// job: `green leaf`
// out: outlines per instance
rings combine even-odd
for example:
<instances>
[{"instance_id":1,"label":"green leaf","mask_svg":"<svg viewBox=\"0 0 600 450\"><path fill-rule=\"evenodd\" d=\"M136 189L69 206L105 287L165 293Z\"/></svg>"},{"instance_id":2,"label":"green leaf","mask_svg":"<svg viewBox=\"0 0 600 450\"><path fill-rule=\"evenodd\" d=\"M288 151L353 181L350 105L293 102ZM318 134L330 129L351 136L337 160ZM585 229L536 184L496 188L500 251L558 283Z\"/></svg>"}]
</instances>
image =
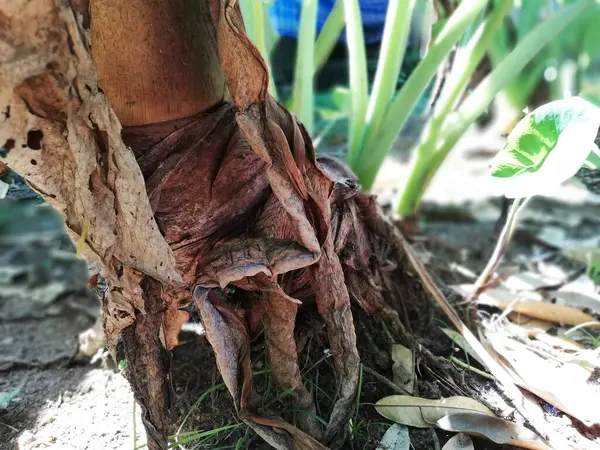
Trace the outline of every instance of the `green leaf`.
<instances>
[{"instance_id":1,"label":"green leaf","mask_svg":"<svg viewBox=\"0 0 600 450\"><path fill-rule=\"evenodd\" d=\"M600 127L600 108L579 97L555 101L542 106L523 118L511 133L504 148L493 160L491 166L491 175L501 180L506 197L511 198L544 195L574 175L589 157L593 157L597 148L594 142Z\"/></svg>"},{"instance_id":2,"label":"green leaf","mask_svg":"<svg viewBox=\"0 0 600 450\"><path fill-rule=\"evenodd\" d=\"M0 409L6 409L8 405L13 398L18 395L21 390L21 387L19 387L10 392L0 392Z\"/></svg>"}]
</instances>

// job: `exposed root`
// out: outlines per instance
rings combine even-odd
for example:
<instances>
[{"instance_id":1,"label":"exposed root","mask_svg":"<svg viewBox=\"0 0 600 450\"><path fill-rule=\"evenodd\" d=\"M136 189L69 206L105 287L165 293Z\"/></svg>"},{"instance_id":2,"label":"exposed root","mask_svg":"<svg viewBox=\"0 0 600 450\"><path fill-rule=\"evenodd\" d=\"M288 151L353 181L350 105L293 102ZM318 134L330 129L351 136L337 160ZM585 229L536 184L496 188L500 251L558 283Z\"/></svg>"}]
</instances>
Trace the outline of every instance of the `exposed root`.
<instances>
[{"instance_id":1,"label":"exposed root","mask_svg":"<svg viewBox=\"0 0 600 450\"><path fill-rule=\"evenodd\" d=\"M291 302L286 298L276 293L265 293L263 299L265 312L264 317L265 334L268 352L270 360L279 363L272 366L272 374L277 384L283 389L293 389L292 396L295 409L309 412L313 414L297 414L296 418L299 428L317 439L322 439L321 424L313 417L316 409L312 396L303 384L298 363L298 356L294 334L298 305Z\"/></svg>"},{"instance_id":2,"label":"exposed root","mask_svg":"<svg viewBox=\"0 0 600 450\"><path fill-rule=\"evenodd\" d=\"M160 341L159 332L163 315L163 308L160 296L161 285L156 281L148 277L142 282L146 311L137 313L135 323L123 330L121 338L124 348L127 364L127 377L130 382L136 402L140 405L142 412L141 417L147 433L147 442L149 450L167 450L167 431L170 424L168 413L170 405L169 396L170 389L169 382L169 356Z\"/></svg>"}]
</instances>

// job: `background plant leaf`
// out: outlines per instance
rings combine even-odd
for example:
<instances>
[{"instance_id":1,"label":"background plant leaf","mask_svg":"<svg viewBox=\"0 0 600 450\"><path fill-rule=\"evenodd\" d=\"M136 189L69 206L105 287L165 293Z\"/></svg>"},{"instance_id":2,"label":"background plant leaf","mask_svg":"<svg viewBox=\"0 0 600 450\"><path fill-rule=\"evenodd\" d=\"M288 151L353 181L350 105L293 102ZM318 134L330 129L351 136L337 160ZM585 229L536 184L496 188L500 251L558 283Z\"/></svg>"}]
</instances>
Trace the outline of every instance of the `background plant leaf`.
<instances>
[{"instance_id":1,"label":"background plant leaf","mask_svg":"<svg viewBox=\"0 0 600 450\"><path fill-rule=\"evenodd\" d=\"M586 160L592 150L600 125L600 108L579 97L551 102L538 108L521 120L511 133L505 146L492 162L490 172L492 176L503 180L506 197L524 197L540 194L546 194L548 190L572 177Z\"/></svg>"}]
</instances>

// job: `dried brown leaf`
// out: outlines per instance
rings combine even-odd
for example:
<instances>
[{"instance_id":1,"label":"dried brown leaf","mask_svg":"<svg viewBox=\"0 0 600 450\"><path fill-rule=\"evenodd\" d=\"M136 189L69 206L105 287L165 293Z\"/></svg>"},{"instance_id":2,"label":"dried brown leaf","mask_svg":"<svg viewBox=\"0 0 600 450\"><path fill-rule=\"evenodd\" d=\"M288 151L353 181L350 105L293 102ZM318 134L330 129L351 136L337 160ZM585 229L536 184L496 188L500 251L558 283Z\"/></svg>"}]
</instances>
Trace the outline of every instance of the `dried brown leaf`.
<instances>
[{"instance_id":1,"label":"dried brown leaf","mask_svg":"<svg viewBox=\"0 0 600 450\"><path fill-rule=\"evenodd\" d=\"M97 91L96 76L84 30L70 7L57 8L52 0L36 0L23 4L4 1L0 3L0 24L11 37L0 57L0 104L5 105L10 113L0 125L0 143L13 138L16 144L6 157L8 165L22 175L64 215L72 236L80 236L85 217L89 220L89 229L83 254L89 256L93 252L104 265L104 275L111 283L111 292L105 307L105 330L110 340L134 320L133 309L143 309L143 301L131 271L147 274L168 284L177 284L180 280L172 253L157 227L147 197L143 178L133 154L122 142L120 124L103 95ZM41 132L41 146L28 147L27 134L34 129Z\"/></svg>"},{"instance_id":2,"label":"dried brown leaf","mask_svg":"<svg viewBox=\"0 0 600 450\"><path fill-rule=\"evenodd\" d=\"M222 301L214 295L210 297L211 290L200 287L196 287L194 291L194 302L201 315L207 338L215 353L218 368L231 395L236 401L236 405L243 409L251 388L252 376L250 367L249 340L247 327L233 307Z\"/></svg>"},{"instance_id":3,"label":"dried brown leaf","mask_svg":"<svg viewBox=\"0 0 600 450\"><path fill-rule=\"evenodd\" d=\"M472 440L468 434L462 433L458 433L449 440L447 441L442 450L475 450Z\"/></svg>"},{"instance_id":4,"label":"dried brown leaf","mask_svg":"<svg viewBox=\"0 0 600 450\"><path fill-rule=\"evenodd\" d=\"M393 380L395 384L401 387L410 394L413 394L414 390L415 377L413 352L409 349L400 344L394 344L392 347L391 354L393 362L392 370L393 372Z\"/></svg>"},{"instance_id":5,"label":"dried brown leaf","mask_svg":"<svg viewBox=\"0 0 600 450\"><path fill-rule=\"evenodd\" d=\"M304 433L292 425L278 418L272 418L248 414L241 414L240 416L243 420L267 427L280 436L271 436L271 439L264 434L260 433L263 438L276 448L281 448L285 450L328 450L326 447L308 435Z\"/></svg>"}]
</instances>

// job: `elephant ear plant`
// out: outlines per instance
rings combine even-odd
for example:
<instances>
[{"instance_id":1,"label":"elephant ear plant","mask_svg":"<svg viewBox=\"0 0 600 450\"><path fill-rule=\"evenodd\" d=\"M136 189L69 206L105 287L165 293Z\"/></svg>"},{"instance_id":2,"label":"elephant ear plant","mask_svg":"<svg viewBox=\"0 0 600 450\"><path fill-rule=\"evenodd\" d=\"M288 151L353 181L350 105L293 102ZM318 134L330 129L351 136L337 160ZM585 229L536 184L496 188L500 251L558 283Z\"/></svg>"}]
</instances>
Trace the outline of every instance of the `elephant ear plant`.
<instances>
[{"instance_id":1,"label":"elephant ear plant","mask_svg":"<svg viewBox=\"0 0 600 450\"><path fill-rule=\"evenodd\" d=\"M475 284L475 296L483 288L498 265L514 230L518 215L528 201L535 195L550 195L562 183L570 179L582 167L595 170L600 169L600 151L595 142L600 130L600 108L579 97L555 101L542 106L523 118L512 131L505 146L492 161L490 173L498 182L507 198L514 199L507 220L490 261Z\"/></svg>"},{"instance_id":2,"label":"elephant ear plant","mask_svg":"<svg viewBox=\"0 0 600 450\"><path fill-rule=\"evenodd\" d=\"M465 132L485 110L498 93L519 76L536 55L575 21L582 18L595 4L594 0L575 0L542 22L525 30L516 47L506 53L493 70L466 98L464 94L476 69L493 44L513 6L513 0L473 0L460 2L453 12L435 25L435 36L421 60L398 92L397 85L411 30L432 26L432 15L423 16L431 0L389 0L378 63L373 83L369 90L364 36L358 0L338 0L318 36L314 32L318 9L317 0L302 3L294 85L290 108L313 135L315 102L312 85L314 76L327 59L342 30L346 27L349 64L348 147L347 162L358 178L362 189L368 191L373 187L378 171L398 136L418 107L436 75L441 73L453 51L452 66L436 99L415 149L409 177L405 181L397 208L399 214L405 216L414 214L430 182L450 151ZM267 62L268 51L257 25L265 12L250 14L248 8L247 20L253 21L254 41Z\"/></svg>"}]
</instances>

